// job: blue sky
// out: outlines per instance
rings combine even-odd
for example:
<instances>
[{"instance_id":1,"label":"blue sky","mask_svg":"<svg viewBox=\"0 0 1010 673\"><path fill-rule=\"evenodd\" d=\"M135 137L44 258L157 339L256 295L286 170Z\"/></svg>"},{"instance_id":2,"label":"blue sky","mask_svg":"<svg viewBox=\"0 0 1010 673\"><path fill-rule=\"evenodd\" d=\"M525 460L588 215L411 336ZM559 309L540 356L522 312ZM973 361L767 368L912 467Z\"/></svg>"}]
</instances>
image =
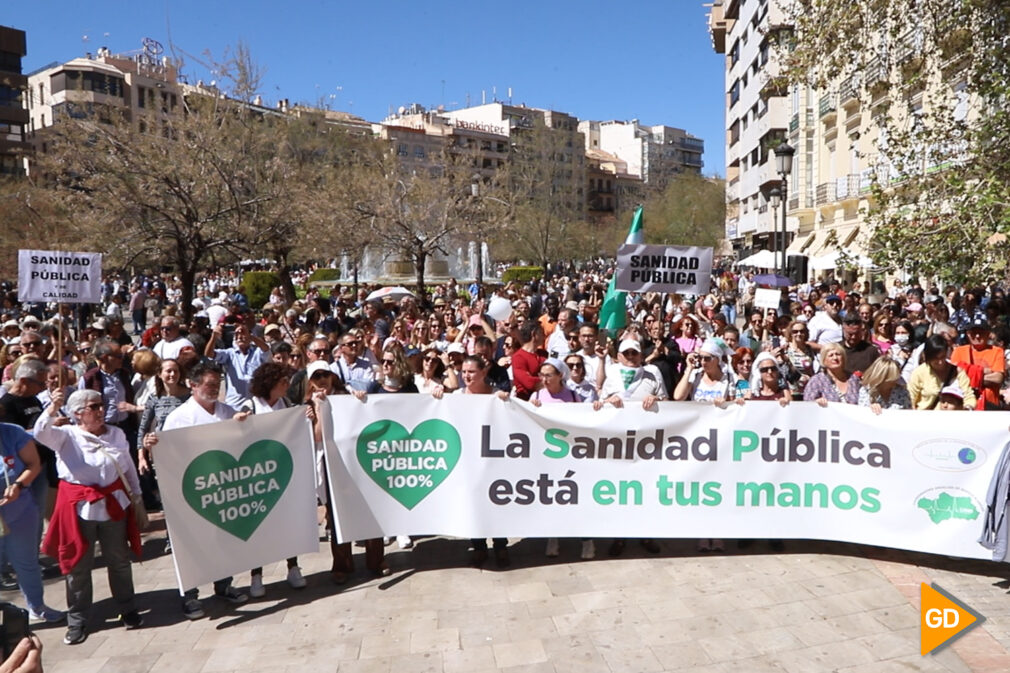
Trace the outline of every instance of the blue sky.
<instances>
[{"instance_id":1,"label":"blue sky","mask_svg":"<svg viewBox=\"0 0 1010 673\"><path fill-rule=\"evenodd\" d=\"M683 128L705 141L705 174L724 174L724 110L723 57L712 50L702 0L652 0L628 4L594 0L575 2L516 0L506 3L448 0L437 2L389 0L383 3L306 0L299 2L160 0L95 0L84 4L62 0L31 0L6 4L0 22L27 32L28 52L23 68L27 73L54 61L65 61L106 45L115 54L141 49L141 38L150 37L182 53L190 80L214 78L198 64L208 50L220 60L226 49L242 40L266 72L261 92L266 103L286 98L293 102L320 102L377 122L391 109L414 102L430 107L443 104L449 109L480 103L482 94L504 100L512 87L512 102L564 111L583 119L631 119Z\"/></svg>"}]
</instances>

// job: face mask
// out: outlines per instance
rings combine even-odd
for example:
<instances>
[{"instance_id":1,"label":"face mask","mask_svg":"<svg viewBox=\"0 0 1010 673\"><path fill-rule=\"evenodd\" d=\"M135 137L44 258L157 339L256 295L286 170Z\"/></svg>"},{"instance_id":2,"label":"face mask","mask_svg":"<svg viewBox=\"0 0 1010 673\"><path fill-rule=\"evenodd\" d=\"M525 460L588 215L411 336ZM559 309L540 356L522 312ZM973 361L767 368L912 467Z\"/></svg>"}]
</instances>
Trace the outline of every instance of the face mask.
<instances>
[{"instance_id":1,"label":"face mask","mask_svg":"<svg viewBox=\"0 0 1010 673\"><path fill-rule=\"evenodd\" d=\"M903 346L907 344L909 340L909 334L897 334L894 338L897 345Z\"/></svg>"}]
</instances>

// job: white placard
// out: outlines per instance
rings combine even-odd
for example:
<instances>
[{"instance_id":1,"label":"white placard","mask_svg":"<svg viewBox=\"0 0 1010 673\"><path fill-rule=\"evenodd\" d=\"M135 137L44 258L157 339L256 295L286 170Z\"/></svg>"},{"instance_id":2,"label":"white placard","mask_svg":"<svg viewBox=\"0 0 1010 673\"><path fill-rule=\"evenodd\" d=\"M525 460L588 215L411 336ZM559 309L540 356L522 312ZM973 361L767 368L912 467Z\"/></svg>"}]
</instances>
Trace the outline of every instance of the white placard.
<instances>
[{"instance_id":1,"label":"white placard","mask_svg":"<svg viewBox=\"0 0 1010 673\"><path fill-rule=\"evenodd\" d=\"M37 301L71 303L101 303L102 253L35 250L19 250L19 277L18 296L21 301L33 302Z\"/></svg>"},{"instance_id":2,"label":"white placard","mask_svg":"<svg viewBox=\"0 0 1010 673\"><path fill-rule=\"evenodd\" d=\"M782 296L780 289L759 288L755 290L754 307L768 309L778 309L780 305Z\"/></svg>"},{"instance_id":3,"label":"white placard","mask_svg":"<svg viewBox=\"0 0 1010 673\"><path fill-rule=\"evenodd\" d=\"M595 411L587 404L554 404L536 408L524 402L479 395L451 395L439 401L425 395L371 395L364 404L347 396L331 398L335 442L327 455L341 536L348 540L400 534L443 534L467 538L489 536L536 537L778 538L825 539L984 559L990 554L977 543L986 511L985 497L991 474L1003 447L1010 415L1003 412L885 411L877 417L869 408L837 404L794 403L784 408L776 402L753 401L724 408L693 402L662 402L654 412L632 405Z\"/></svg>"},{"instance_id":4,"label":"white placard","mask_svg":"<svg viewBox=\"0 0 1010 673\"><path fill-rule=\"evenodd\" d=\"M161 432L154 454L180 591L300 554L318 551L314 462L311 434L303 406L261 415L254 415L241 422L233 420Z\"/></svg>"},{"instance_id":5,"label":"white placard","mask_svg":"<svg viewBox=\"0 0 1010 673\"><path fill-rule=\"evenodd\" d=\"M713 254L712 247L699 247L648 245L625 245L618 248L616 289L628 292L653 292L672 293L676 292L699 295L708 293L711 288L710 282Z\"/></svg>"}]
</instances>

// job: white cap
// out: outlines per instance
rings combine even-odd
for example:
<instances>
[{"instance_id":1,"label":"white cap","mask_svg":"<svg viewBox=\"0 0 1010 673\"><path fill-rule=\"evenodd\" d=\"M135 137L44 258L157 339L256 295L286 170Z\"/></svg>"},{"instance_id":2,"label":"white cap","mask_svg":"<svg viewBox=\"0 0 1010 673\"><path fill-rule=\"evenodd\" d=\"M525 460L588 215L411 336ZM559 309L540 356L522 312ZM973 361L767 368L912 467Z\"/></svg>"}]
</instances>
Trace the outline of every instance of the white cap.
<instances>
[{"instance_id":1,"label":"white cap","mask_svg":"<svg viewBox=\"0 0 1010 673\"><path fill-rule=\"evenodd\" d=\"M629 339L625 339L620 343L619 350L618 348L619 353L623 353L629 350L633 350L641 352L641 346L639 340Z\"/></svg>"}]
</instances>

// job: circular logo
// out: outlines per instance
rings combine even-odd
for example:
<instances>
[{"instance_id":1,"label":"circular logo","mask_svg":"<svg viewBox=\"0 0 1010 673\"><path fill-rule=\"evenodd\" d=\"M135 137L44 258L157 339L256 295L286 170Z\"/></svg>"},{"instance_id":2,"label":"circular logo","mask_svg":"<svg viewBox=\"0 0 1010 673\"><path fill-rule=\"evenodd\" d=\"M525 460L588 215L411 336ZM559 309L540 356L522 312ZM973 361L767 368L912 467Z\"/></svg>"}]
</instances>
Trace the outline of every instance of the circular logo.
<instances>
[{"instance_id":1,"label":"circular logo","mask_svg":"<svg viewBox=\"0 0 1010 673\"><path fill-rule=\"evenodd\" d=\"M918 463L929 469L942 472L962 472L977 469L986 461L987 453L981 446L960 438L933 438L922 442L913 447L912 454Z\"/></svg>"},{"instance_id":2,"label":"circular logo","mask_svg":"<svg viewBox=\"0 0 1010 673\"><path fill-rule=\"evenodd\" d=\"M977 457L976 452L970 447L963 447L958 453L958 459L962 464L969 465L975 461Z\"/></svg>"}]
</instances>

